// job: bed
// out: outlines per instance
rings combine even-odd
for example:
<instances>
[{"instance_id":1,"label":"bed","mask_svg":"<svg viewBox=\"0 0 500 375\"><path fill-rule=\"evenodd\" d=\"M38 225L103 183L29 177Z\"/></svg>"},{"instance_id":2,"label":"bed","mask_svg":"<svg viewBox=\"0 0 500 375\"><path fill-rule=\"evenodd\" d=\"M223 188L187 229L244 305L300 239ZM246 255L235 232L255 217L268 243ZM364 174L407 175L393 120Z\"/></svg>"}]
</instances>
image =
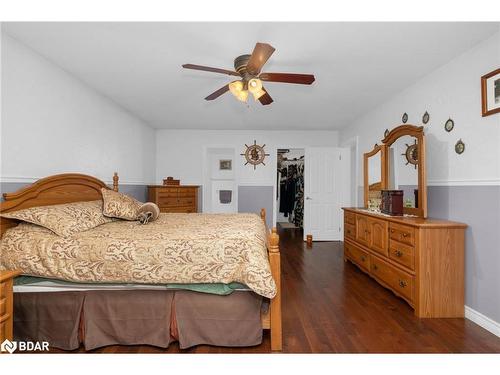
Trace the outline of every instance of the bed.
<instances>
[{"instance_id":1,"label":"bed","mask_svg":"<svg viewBox=\"0 0 500 375\"><path fill-rule=\"evenodd\" d=\"M51 238L45 229L1 217L2 253L2 264L20 268L25 274L46 277L44 280L15 287L15 336L32 337L44 330L57 331L53 326L43 326L38 319L35 323L30 315L46 315L47 319L57 317L59 347L71 348L83 341L86 348L115 344L146 344L166 346L173 340L178 340L184 348L202 343L227 346L257 345L264 329L270 329L272 351L278 351L282 348L280 267L279 238L274 227L271 231L265 225L265 209L257 215L246 214L229 217L205 214L163 214L157 222L138 227L136 223L112 222L70 238ZM115 172L112 189L95 177L79 174L61 174L42 179L16 192L5 194L0 211L6 213L26 208L76 202L101 200L101 187L118 191L118 176ZM124 258L119 262L99 262L99 242L105 249L116 247L115 258ZM82 249L95 249L79 259L71 249L78 245ZM100 331L95 322L108 321L110 316L114 318L104 331ZM211 254L210 263L196 255L207 251ZM221 333L237 330L242 340ZM118 238L126 241L126 247L112 243ZM259 332L255 329L255 322L256 310L258 314ZM200 293L199 287L211 289L210 293ZM150 338L144 342L140 336L148 334ZM211 323L202 327L200 321ZM115 335L107 335L110 329Z\"/></svg>"}]
</instances>

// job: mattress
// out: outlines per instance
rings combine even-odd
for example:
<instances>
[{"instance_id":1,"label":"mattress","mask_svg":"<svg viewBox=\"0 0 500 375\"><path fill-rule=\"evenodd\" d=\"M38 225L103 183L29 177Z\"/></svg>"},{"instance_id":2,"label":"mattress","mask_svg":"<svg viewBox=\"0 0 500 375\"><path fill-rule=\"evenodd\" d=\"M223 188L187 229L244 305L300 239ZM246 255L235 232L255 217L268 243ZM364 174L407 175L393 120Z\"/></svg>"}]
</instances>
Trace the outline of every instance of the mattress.
<instances>
[{"instance_id":1,"label":"mattress","mask_svg":"<svg viewBox=\"0 0 500 375\"><path fill-rule=\"evenodd\" d=\"M276 286L271 273L266 246L266 228L261 218L254 214L161 214L157 220L147 225L122 220L104 224L92 229L66 237L61 237L40 226L24 223L8 230L0 242L0 268L19 269L26 275L83 283L140 284L229 284L234 282L244 284L256 293L267 298L273 298L276 293Z\"/></svg>"},{"instance_id":2,"label":"mattress","mask_svg":"<svg viewBox=\"0 0 500 375\"><path fill-rule=\"evenodd\" d=\"M122 283L118 284L114 283L80 283L26 276L19 276L14 279L14 284L13 289L14 293L62 292L77 291L118 290L186 290L203 293L218 295L229 295L235 291L242 292L248 292L252 290L243 284L237 283L224 284L220 283L206 284L138 284Z\"/></svg>"}]
</instances>

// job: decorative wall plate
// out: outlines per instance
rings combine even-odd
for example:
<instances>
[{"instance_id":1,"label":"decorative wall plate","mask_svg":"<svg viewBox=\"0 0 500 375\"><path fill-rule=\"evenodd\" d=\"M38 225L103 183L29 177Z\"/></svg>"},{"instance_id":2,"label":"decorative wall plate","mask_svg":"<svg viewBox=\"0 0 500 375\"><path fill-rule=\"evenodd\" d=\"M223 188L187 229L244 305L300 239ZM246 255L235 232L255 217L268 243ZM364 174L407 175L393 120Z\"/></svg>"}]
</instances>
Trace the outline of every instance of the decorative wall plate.
<instances>
[{"instance_id":1,"label":"decorative wall plate","mask_svg":"<svg viewBox=\"0 0 500 375\"><path fill-rule=\"evenodd\" d=\"M418 163L418 149L417 142L415 139L415 143L411 145L406 144L407 150L401 155L405 156L405 157L407 161L406 165L410 164L414 165L416 170Z\"/></svg>"},{"instance_id":2,"label":"decorative wall plate","mask_svg":"<svg viewBox=\"0 0 500 375\"><path fill-rule=\"evenodd\" d=\"M402 117L402 122L405 123L408 121L408 114L406 113L404 113Z\"/></svg>"},{"instance_id":3,"label":"decorative wall plate","mask_svg":"<svg viewBox=\"0 0 500 375\"><path fill-rule=\"evenodd\" d=\"M246 161L245 165L249 164L253 165L254 169L256 169L256 165L261 164L265 165L264 160L266 156L269 156L269 154L265 153L264 146L265 148L265 143L261 146L256 144L256 140L254 140L254 144L249 146L245 144L246 149L245 153L239 154L246 157Z\"/></svg>"},{"instance_id":4,"label":"decorative wall plate","mask_svg":"<svg viewBox=\"0 0 500 375\"><path fill-rule=\"evenodd\" d=\"M465 145L461 139L459 139L455 145L455 152L458 154L462 154L465 150Z\"/></svg>"},{"instance_id":5,"label":"decorative wall plate","mask_svg":"<svg viewBox=\"0 0 500 375\"><path fill-rule=\"evenodd\" d=\"M422 118L422 122L425 124L427 124L429 122L430 116L428 112L426 111L423 116Z\"/></svg>"},{"instance_id":6,"label":"decorative wall plate","mask_svg":"<svg viewBox=\"0 0 500 375\"><path fill-rule=\"evenodd\" d=\"M453 130L454 126L454 122L450 117L445 123L444 127L447 132L451 132Z\"/></svg>"},{"instance_id":7,"label":"decorative wall plate","mask_svg":"<svg viewBox=\"0 0 500 375\"><path fill-rule=\"evenodd\" d=\"M386 129L384 133L384 138L388 136L387 135L389 134L389 129Z\"/></svg>"}]
</instances>

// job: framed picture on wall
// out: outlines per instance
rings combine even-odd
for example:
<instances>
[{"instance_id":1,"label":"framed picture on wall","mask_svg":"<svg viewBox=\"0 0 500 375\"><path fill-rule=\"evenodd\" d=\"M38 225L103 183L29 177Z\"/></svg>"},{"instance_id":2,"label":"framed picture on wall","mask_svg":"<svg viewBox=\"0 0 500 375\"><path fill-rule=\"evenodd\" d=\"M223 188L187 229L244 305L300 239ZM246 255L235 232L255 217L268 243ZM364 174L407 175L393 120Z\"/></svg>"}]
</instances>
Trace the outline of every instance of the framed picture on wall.
<instances>
[{"instance_id":1,"label":"framed picture on wall","mask_svg":"<svg viewBox=\"0 0 500 375\"><path fill-rule=\"evenodd\" d=\"M225 159L223 160L219 160L219 170L232 170L232 160L229 160Z\"/></svg>"},{"instance_id":2,"label":"framed picture on wall","mask_svg":"<svg viewBox=\"0 0 500 375\"><path fill-rule=\"evenodd\" d=\"M482 108L482 117L487 116L496 113L500 112L500 68L499 68L481 77Z\"/></svg>"}]
</instances>

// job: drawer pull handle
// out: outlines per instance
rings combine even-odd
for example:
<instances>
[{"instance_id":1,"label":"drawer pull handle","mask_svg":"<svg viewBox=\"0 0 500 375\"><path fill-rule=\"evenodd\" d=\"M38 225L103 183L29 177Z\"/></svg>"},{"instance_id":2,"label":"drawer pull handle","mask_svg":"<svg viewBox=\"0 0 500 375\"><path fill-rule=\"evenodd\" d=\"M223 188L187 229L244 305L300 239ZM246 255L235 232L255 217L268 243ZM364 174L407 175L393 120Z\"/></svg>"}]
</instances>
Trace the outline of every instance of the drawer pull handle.
<instances>
[{"instance_id":1,"label":"drawer pull handle","mask_svg":"<svg viewBox=\"0 0 500 375\"><path fill-rule=\"evenodd\" d=\"M373 270L377 271L378 270L378 266L377 265L373 265Z\"/></svg>"},{"instance_id":2,"label":"drawer pull handle","mask_svg":"<svg viewBox=\"0 0 500 375\"><path fill-rule=\"evenodd\" d=\"M407 286L407 282L403 280L400 279L399 281L399 285L402 289L403 288Z\"/></svg>"},{"instance_id":3,"label":"drawer pull handle","mask_svg":"<svg viewBox=\"0 0 500 375\"><path fill-rule=\"evenodd\" d=\"M346 233L351 234L351 231L349 230L346 231L348 232Z\"/></svg>"},{"instance_id":4,"label":"drawer pull handle","mask_svg":"<svg viewBox=\"0 0 500 375\"><path fill-rule=\"evenodd\" d=\"M361 261L365 262L366 259L365 256L361 256Z\"/></svg>"},{"instance_id":5,"label":"drawer pull handle","mask_svg":"<svg viewBox=\"0 0 500 375\"><path fill-rule=\"evenodd\" d=\"M396 231L393 229L391 229L391 233L394 233Z\"/></svg>"},{"instance_id":6,"label":"drawer pull handle","mask_svg":"<svg viewBox=\"0 0 500 375\"><path fill-rule=\"evenodd\" d=\"M403 233L403 237L405 237L405 239L408 235L408 233Z\"/></svg>"},{"instance_id":7,"label":"drawer pull handle","mask_svg":"<svg viewBox=\"0 0 500 375\"><path fill-rule=\"evenodd\" d=\"M399 250L395 250L394 254L398 257L401 257L403 254L403 252Z\"/></svg>"}]
</instances>

